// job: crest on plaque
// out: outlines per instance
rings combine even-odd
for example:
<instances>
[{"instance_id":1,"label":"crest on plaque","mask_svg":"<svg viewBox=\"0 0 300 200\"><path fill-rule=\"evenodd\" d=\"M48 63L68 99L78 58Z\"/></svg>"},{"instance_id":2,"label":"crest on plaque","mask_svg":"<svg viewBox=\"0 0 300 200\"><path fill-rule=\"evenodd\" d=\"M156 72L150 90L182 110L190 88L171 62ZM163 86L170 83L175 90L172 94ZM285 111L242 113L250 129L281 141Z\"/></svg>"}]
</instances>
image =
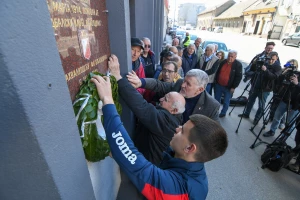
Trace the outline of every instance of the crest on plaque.
<instances>
[{"instance_id":1,"label":"crest on plaque","mask_svg":"<svg viewBox=\"0 0 300 200\"><path fill-rule=\"evenodd\" d=\"M91 49L89 37L88 30L86 29L81 29L79 30L78 31L78 37L81 51L82 57L83 57L88 60L90 59L91 55Z\"/></svg>"}]
</instances>

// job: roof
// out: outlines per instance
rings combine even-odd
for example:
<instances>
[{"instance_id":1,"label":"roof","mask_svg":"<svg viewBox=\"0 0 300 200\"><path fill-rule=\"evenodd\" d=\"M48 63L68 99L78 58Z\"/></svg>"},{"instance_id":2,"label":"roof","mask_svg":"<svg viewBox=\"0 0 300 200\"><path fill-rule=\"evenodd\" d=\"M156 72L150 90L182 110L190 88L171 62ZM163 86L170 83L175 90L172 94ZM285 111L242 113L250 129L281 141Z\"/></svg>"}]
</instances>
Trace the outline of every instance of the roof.
<instances>
[{"instance_id":1,"label":"roof","mask_svg":"<svg viewBox=\"0 0 300 200\"><path fill-rule=\"evenodd\" d=\"M266 0L265 2L262 0L260 0L258 1L245 10L244 10L245 12L248 11L258 10L270 8L274 8L278 6L278 0Z\"/></svg>"},{"instance_id":2,"label":"roof","mask_svg":"<svg viewBox=\"0 0 300 200\"><path fill-rule=\"evenodd\" d=\"M199 15L200 15L211 12L215 10L228 2L233 1L231 0L228 0L224 1L221 3L215 6L207 8L203 11L198 14Z\"/></svg>"},{"instance_id":3,"label":"roof","mask_svg":"<svg viewBox=\"0 0 300 200\"><path fill-rule=\"evenodd\" d=\"M253 4L259 0L245 0L241 2L238 2L232 6L227 10L219 16L214 18L215 19L220 19L237 18L243 16L243 11L248 8Z\"/></svg>"}]
</instances>

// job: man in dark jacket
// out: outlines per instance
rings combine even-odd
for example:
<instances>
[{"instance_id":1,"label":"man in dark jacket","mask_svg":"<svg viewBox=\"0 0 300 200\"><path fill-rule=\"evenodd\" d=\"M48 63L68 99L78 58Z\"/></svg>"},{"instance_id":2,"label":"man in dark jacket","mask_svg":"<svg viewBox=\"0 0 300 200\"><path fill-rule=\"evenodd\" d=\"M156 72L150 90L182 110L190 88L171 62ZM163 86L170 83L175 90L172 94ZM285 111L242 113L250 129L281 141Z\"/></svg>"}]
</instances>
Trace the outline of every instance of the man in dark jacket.
<instances>
[{"instance_id":1,"label":"man in dark jacket","mask_svg":"<svg viewBox=\"0 0 300 200\"><path fill-rule=\"evenodd\" d=\"M296 115L299 111L297 110L299 109L298 94L300 94L299 73L296 68L294 72L287 70L278 78L278 82L281 86L281 87L278 92L278 97L282 99L281 100L278 105L276 109L274 117L269 131L263 134L263 136L267 137L274 136L277 129L285 113L287 113L287 123L289 123Z\"/></svg>"},{"instance_id":2,"label":"man in dark jacket","mask_svg":"<svg viewBox=\"0 0 300 200\"><path fill-rule=\"evenodd\" d=\"M184 127L178 127L170 143L171 148L164 152L164 158L159 168L147 161L141 153L136 149L122 123L114 105L109 78L96 76L90 80L95 83L97 88L100 99L103 103L104 127L108 141L113 157L120 167L127 175L139 191L148 199L196 199L205 200L208 192L208 185L207 178L204 166L204 162L214 159L224 154L228 145L227 135L224 129L217 123L204 116L198 115L191 116L189 121L182 126ZM113 58L109 58L109 62L113 61Z\"/></svg>"},{"instance_id":3,"label":"man in dark jacket","mask_svg":"<svg viewBox=\"0 0 300 200\"><path fill-rule=\"evenodd\" d=\"M219 102L221 102L221 97L223 93L224 95L224 102L223 107L219 116L221 118L225 116L228 109L231 97L235 90L239 85L242 78L242 64L238 61L236 59L237 55L237 51L231 50L228 55L228 58L220 63L215 79L216 80L215 91L215 99Z\"/></svg>"},{"instance_id":4,"label":"man in dark jacket","mask_svg":"<svg viewBox=\"0 0 300 200\"><path fill-rule=\"evenodd\" d=\"M282 71L280 64L277 60L278 60L278 56L277 52L271 52L268 56L269 60L259 69L259 72L256 72L256 76L251 79L251 89L249 94L248 103L247 103L245 112L243 114L237 115L240 117L249 118L249 115L254 104L257 97L259 100L259 108L256 113L253 123L257 124L262 115L266 100L268 96L273 89L274 85L274 81L278 78Z\"/></svg>"},{"instance_id":5,"label":"man in dark jacket","mask_svg":"<svg viewBox=\"0 0 300 200\"><path fill-rule=\"evenodd\" d=\"M159 106L155 107L153 104L149 103L131 86L129 82L120 75L120 71L118 63L116 64L109 64L110 73L114 76L118 82L119 93L122 98L130 109L138 119L134 141L135 145L138 149L145 157L149 161L158 166L162 159L162 153L169 145L169 143L174 135L175 130L182 122L182 114L185 109L185 100L183 96L176 92L170 92L163 97L159 99Z\"/></svg>"},{"instance_id":6,"label":"man in dark jacket","mask_svg":"<svg viewBox=\"0 0 300 200\"><path fill-rule=\"evenodd\" d=\"M196 68L198 60L197 55L195 53L195 46L194 44L190 44L185 50L184 48L182 59L182 68L185 76L188 71L192 69Z\"/></svg>"},{"instance_id":7,"label":"man in dark jacket","mask_svg":"<svg viewBox=\"0 0 300 200\"><path fill-rule=\"evenodd\" d=\"M219 122L219 113L220 104L210 95L204 90L208 82L208 75L203 71L199 69L193 69L186 73L185 79L180 79L175 83L168 83L164 82L154 79L144 78L146 79L140 79L135 75L131 73L127 76L128 79L135 88L141 87L147 89L155 91L158 95L162 96L167 93L171 91L176 91L183 95L186 101L186 108L183 114L183 123L187 122L190 115L195 114L201 114L206 116L214 120Z\"/></svg>"},{"instance_id":8,"label":"man in dark jacket","mask_svg":"<svg viewBox=\"0 0 300 200\"><path fill-rule=\"evenodd\" d=\"M148 78L152 78L154 77L155 69L155 56L154 52L150 50L151 46L151 42L149 38L143 37L142 40L144 44L144 48L143 52L141 56L141 61L143 65L145 73L145 76Z\"/></svg>"}]
</instances>

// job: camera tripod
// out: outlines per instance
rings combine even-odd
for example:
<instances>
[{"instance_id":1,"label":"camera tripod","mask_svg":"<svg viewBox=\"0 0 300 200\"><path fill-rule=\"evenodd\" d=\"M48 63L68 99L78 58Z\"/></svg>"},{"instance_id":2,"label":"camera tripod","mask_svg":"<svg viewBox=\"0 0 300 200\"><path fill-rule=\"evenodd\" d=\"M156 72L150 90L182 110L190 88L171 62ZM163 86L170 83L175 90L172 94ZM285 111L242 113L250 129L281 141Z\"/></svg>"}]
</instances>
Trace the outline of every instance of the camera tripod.
<instances>
[{"instance_id":1,"label":"camera tripod","mask_svg":"<svg viewBox=\"0 0 300 200\"><path fill-rule=\"evenodd\" d=\"M259 120L257 120L253 127L252 126L250 130L256 137L256 138L254 142L250 147L252 149L253 149L261 144L269 144L261 139L260 140L260 136L262 132L266 127L266 126L270 120L269 116L270 116L271 109L277 109L278 106L283 99L286 93L289 92L288 96L289 94L288 102L290 102L291 96L290 85L287 86L289 87L284 88L284 85L278 92L278 94L282 94L279 98L277 95L273 95L272 99L268 102L267 106L263 109L263 112L259 119ZM258 123L261 119L262 117L263 119L263 125L258 134L255 133L254 130ZM290 104L288 104L286 112L287 114L286 123L287 125L288 115L288 111L290 107ZM259 141L260 142L256 143L258 139ZM263 116L267 115L266 116L266 117ZM283 91L283 94L282 93Z\"/></svg>"},{"instance_id":2,"label":"camera tripod","mask_svg":"<svg viewBox=\"0 0 300 200\"><path fill-rule=\"evenodd\" d=\"M260 77L261 75L260 71L255 71L254 75L253 76L244 89L243 93L237 98L240 99L243 95L246 92L244 91L248 91L248 87L251 85L252 85L251 89L249 91L249 96L253 93L256 85L258 81L259 75ZM236 130L235 132L238 133L239 128L242 120L243 116L241 116ZM244 107L242 114L244 114L248 105L249 101L249 100L248 98L247 103ZM232 111L233 111L236 106L236 103L230 112L229 115L230 115ZM260 92L261 94L261 98L262 96L262 91ZM262 81L261 76L260 78L261 82Z\"/></svg>"}]
</instances>

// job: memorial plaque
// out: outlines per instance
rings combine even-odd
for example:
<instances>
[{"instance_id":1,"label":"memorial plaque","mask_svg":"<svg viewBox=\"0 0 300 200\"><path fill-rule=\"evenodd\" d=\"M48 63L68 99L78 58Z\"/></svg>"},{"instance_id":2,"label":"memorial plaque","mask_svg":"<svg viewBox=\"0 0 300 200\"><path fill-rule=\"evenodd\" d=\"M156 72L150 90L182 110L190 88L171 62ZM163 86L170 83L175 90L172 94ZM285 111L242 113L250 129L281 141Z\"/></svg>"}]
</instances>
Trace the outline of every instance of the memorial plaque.
<instances>
[{"instance_id":1,"label":"memorial plaque","mask_svg":"<svg viewBox=\"0 0 300 200\"><path fill-rule=\"evenodd\" d=\"M56 41L66 79L72 100L73 102L82 82L90 72L95 71L106 74L107 70L107 60L110 53L108 32L107 15L105 0L47 0L49 11Z\"/></svg>"}]
</instances>

